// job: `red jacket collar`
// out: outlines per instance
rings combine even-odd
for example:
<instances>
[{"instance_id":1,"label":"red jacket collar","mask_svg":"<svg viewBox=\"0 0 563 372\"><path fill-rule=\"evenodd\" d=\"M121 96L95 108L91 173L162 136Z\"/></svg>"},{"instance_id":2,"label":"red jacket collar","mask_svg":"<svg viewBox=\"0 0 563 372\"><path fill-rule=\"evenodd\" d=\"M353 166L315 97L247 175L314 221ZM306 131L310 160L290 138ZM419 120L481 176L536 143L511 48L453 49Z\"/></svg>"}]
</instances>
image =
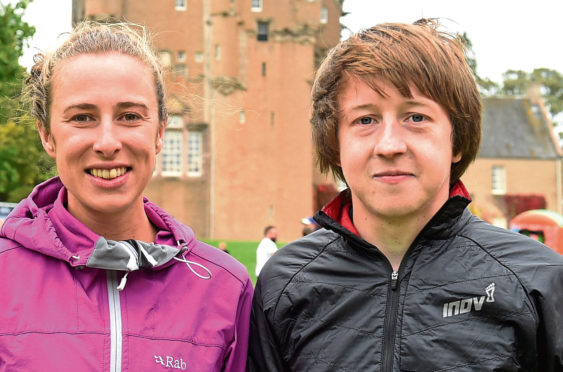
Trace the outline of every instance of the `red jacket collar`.
<instances>
[{"instance_id":1,"label":"red jacket collar","mask_svg":"<svg viewBox=\"0 0 563 372\"><path fill-rule=\"evenodd\" d=\"M325 205L322 209L323 212L336 221L345 228L354 234L360 236L356 229L350 216L350 210L352 207L352 202L349 188L340 193L331 201ZM471 200L469 193L460 179L451 187L449 197L452 198L456 196L460 196L465 198Z\"/></svg>"}]
</instances>

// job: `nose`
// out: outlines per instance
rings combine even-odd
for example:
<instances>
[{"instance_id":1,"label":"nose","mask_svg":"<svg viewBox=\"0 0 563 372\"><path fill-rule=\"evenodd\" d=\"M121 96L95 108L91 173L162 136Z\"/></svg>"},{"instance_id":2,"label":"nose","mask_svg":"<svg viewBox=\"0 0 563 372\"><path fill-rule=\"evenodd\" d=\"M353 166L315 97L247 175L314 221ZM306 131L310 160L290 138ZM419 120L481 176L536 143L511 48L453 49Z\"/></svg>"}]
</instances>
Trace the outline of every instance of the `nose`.
<instances>
[{"instance_id":1,"label":"nose","mask_svg":"<svg viewBox=\"0 0 563 372\"><path fill-rule=\"evenodd\" d=\"M376 155L388 158L393 157L406 152L407 151L407 147L404 130L398 121L393 118L383 120L383 121L379 129L374 150L375 155Z\"/></svg>"},{"instance_id":2,"label":"nose","mask_svg":"<svg viewBox=\"0 0 563 372\"><path fill-rule=\"evenodd\" d=\"M115 126L111 117L102 118L95 135L97 136L94 141L93 150L100 155L106 158L110 158L116 155L120 151L122 147L122 143L119 135L117 126Z\"/></svg>"}]
</instances>

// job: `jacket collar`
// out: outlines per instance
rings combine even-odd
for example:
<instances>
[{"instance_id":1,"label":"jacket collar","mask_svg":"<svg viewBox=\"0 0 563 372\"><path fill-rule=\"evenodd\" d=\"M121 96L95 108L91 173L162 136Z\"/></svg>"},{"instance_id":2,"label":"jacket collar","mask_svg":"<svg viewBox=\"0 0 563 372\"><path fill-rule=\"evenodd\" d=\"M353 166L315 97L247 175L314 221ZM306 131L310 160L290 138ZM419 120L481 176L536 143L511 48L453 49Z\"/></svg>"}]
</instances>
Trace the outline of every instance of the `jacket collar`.
<instances>
[{"instance_id":1,"label":"jacket collar","mask_svg":"<svg viewBox=\"0 0 563 372\"><path fill-rule=\"evenodd\" d=\"M450 191L449 198L440 209L426 225L420 234L427 235L431 233L434 238L438 238L449 235L451 229L452 229L466 207L471 201L470 195L460 179L451 187ZM352 203L350 190L346 189L340 193L315 214L314 218L321 226L353 239L354 240L361 240L364 244L369 244L361 238L354 225L351 217Z\"/></svg>"},{"instance_id":2,"label":"jacket collar","mask_svg":"<svg viewBox=\"0 0 563 372\"><path fill-rule=\"evenodd\" d=\"M35 187L30 196L22 201L4 223L0 231L0 237L5 237L15 241L26 248L63 261L67 261L71 266L85 266L97 247L101 246L105 239L88 228L68 212L65 207L67 199L67 190L57 176ZM149 219L159 230L155 238L157 246L164 245L180 249L184 252L191 250L196 243L192 230L177 221L156 205L144 197L144 209ZM162 264L158 268L169 266Z\"/></svg>"}]
</instances>

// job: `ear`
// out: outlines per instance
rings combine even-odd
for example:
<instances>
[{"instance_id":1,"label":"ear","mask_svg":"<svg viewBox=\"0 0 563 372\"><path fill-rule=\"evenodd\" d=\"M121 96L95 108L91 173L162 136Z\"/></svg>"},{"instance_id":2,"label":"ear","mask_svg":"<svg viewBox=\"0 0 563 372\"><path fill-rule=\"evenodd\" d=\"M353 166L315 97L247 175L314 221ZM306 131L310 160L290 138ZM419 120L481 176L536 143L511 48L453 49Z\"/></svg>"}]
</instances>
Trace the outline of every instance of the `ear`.
<instances>
[{"instance_id":1,"label":"ear","mask_svg":"<svg viewBox=\"0 0 563 372\"><path fill-rule=\"evenodd\" d=\"M39 121L36 122L37 127L41 140L43 148L50 157L55 158L56 153L55 148L54 140L51 134L43 127Z\"/></svg>"},{"instance_id":2,"label":"ear","mask_svg":"<svg viewBox=\"0 0 563 372\"><path fill-rule=\"evenodd\" d=\"M166 116L166 117L162 123L159 123L159 127L157 133L155 147L155 154L159 154L162 149L163 145L164 135L165 129L167 125L168 120L168 116Z\"/></svg>"},{"instance_id":3,"label":"ear","mask_svg":"<svg viewBox=\"0 0 563 372\"><path fill-rule=\"evenodd\" d=\"M462 154L460 153L456 154L452 157L452 163L456 163L460 161L462 158Z\"/></svg>"}]
</instances>

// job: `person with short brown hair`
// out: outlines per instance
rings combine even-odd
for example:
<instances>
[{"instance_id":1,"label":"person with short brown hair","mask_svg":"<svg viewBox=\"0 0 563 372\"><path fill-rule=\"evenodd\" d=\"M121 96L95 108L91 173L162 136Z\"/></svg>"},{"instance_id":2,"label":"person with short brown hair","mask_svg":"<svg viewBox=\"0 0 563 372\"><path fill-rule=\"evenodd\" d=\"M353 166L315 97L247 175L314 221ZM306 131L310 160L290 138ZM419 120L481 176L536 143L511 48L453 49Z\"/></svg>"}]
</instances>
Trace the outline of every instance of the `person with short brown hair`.
<instances>
[{"instance_id":1,"label":"person with short brown hair","mask_svg":"<svg viewBox=\"0 0 563 372\"><path fill-rule=\"evenodd\" d=\"M471 199L460 178L478 152L481 130L481 102L475 81L465 60L463 46L456 36L441 32L435 20L421 20L412 24L386 23L359 32L332 49L316 74L312 92L312 122L315 147L321 171L331 171L349 187L314 215L322 229L287 245L268 261L258 279L252 306L248 371L501 371L563 371L563 320L558 309L563 299L563 257L539 242L483 222L466 209Z\"/></svg>"}]
</instances>

